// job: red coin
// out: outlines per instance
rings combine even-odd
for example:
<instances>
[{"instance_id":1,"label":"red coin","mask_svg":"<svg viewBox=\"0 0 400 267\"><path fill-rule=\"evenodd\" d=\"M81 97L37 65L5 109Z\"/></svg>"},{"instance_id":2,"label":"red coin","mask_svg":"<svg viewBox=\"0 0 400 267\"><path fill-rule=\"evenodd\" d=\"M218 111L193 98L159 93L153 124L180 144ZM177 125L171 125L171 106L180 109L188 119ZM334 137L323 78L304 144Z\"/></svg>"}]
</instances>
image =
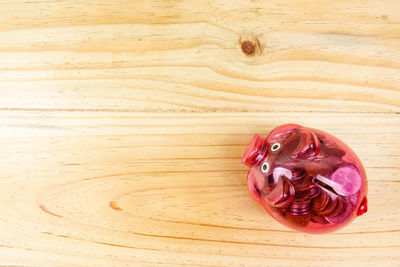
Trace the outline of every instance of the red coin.
<instances>
[{"instance_id":1,"label":"red coin","mask_svg":"<svg viewBox=\"0 0 400 267\"><path fill-rule=\"evenodd\" d=\"M319 195L315 198L312 201L312 210L316 212L315 213L319 214L320 212L326 208L330 201L330 199L329 195L325 192L321 191Z\"/></svg>"},{"instance_id":2,"label":"red coin","mask_svg":"<svg viewBox=\"0 0 400 267\"><path fill-rule=\"evenodd\" d=\"M349 216L352 212L353 207L350 202L345 202L339 215L335 216L327 216L326 219L327 220L332 223L337 224L339 224L343 222L350 217Z\"/></svg>"},{"instance_id":3,"label":"red coin","mask_svg":"<svg viewBox=\"0 0 400 267\"><path fill-rule=\"evenodd\" d=\"M315 213L311 219L312 222L319 224L326 224L330 223L326 220L325 216L317 215Z\"/></svg>"},{"instance_id":4,"label":"red coin","mask_svg":"<svg viewBox=\"0 0 400 267\"><path fill-rule=\"evenodd\" d=\"M311 213L309 211L308 213L301 215L294 215L290 213L286 213L285 217L287 221L291 223L300 227L305 227L310 221L311 217Z\"/></svg>"}]
</instances>

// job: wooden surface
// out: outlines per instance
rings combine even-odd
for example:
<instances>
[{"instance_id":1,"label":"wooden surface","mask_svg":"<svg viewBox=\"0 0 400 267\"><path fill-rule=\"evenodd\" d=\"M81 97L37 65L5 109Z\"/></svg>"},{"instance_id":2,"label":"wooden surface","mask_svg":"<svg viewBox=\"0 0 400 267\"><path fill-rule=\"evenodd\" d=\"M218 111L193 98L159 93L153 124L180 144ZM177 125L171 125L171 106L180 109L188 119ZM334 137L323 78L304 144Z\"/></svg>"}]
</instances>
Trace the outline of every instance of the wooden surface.
<instances>
[{"instance_id":1,"label":"wooden surface","mask_svg":"<svg viewBox=\"0 0 400 267\"><path fill-rule=\"evenodd\" d=\"M108 1L60 0L26 1L0 1L0 227L0 265L61 266L182 266L400 266L400 2L395 0L357 1L252 1L112 0ZM275 126L288 122L298 123L330 132L350 144L365 165L369 181L369 211L343 230L327 235L316 236L295 232L280 225L253 202L246 190L246 167L240 163L241 154L254 133L265 134Z\"/></svg>"}]
</instances>

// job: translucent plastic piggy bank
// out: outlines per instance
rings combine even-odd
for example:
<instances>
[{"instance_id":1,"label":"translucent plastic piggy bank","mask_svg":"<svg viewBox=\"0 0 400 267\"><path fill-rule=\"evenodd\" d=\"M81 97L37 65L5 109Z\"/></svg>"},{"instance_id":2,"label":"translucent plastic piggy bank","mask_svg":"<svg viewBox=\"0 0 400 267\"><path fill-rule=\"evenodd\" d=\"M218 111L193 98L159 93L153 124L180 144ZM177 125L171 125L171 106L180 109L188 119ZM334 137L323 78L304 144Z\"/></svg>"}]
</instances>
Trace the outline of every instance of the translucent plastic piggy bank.
<instances>
[{"instance_id":1,"label":"translucent plastic piggy bank","mask_svg":"<svg viewBox=\"0 0 400 267\"><path fill-rule=\"evenodd\" d=\"M328 133L294 124L286 124L273 129L268 136L255 135L243 155L242 162L250 168L247 178L248 191L254 200L263 206L265 210L281 223L296 230L311 233L323 233L330 232L342 227L350 222L356 217L367 211L367 183L365 171L360 161L354 152L344 143Z\"/></svg>"}]
</instances>

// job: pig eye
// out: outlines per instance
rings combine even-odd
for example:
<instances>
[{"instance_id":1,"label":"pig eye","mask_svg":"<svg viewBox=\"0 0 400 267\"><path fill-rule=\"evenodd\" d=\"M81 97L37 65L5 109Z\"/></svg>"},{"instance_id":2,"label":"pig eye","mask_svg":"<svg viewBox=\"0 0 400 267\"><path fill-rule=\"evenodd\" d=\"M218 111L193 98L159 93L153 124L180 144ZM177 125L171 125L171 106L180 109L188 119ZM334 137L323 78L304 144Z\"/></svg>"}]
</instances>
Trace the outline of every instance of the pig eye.
<instances>
[{"instance_id":1,"label":"pig eye","mask_svg":"<svg viewBox=\"0 0 400 267\"><path fill-rule=\"evenodd\" d=\"M274 152L280 149L281 145L280 143L274 143L271 147L271 151Z\"/></svg>"},{"instance_id":2,"label":"pig eye","mask_svg":"<svg viewBox=\"0 0 400 267\"><path fill-rule=\"evenodd\" d=\"M268 162L264 162L261 167L261 171L264 173L267 173L269 169L269 163Z\"/></svg>"}]
</instances>

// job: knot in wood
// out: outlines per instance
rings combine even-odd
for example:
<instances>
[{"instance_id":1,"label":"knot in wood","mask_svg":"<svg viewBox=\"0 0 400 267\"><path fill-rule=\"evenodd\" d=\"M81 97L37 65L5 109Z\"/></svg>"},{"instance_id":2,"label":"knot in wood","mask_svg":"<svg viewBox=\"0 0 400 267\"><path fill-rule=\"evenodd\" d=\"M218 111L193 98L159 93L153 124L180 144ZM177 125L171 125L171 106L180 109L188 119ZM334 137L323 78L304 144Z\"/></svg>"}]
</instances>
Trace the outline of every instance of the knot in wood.
<instances>
[{"instance_id":1,"label":"knot in wood","mask_svg":"<svg viewBox=\"0 0 400 267\"><path fill-rule=\"evenodd\" d=\"M241 49L244 54L248 56L252 56L259 55L260 53L260 47L258 39L253 37L242 37L239 39L239 43L241 47Z\"/></svg>"}]
</instances>

